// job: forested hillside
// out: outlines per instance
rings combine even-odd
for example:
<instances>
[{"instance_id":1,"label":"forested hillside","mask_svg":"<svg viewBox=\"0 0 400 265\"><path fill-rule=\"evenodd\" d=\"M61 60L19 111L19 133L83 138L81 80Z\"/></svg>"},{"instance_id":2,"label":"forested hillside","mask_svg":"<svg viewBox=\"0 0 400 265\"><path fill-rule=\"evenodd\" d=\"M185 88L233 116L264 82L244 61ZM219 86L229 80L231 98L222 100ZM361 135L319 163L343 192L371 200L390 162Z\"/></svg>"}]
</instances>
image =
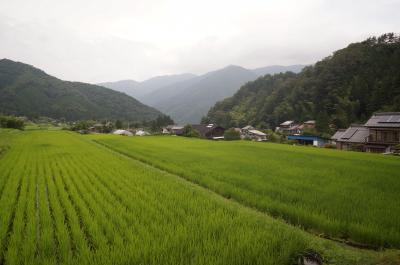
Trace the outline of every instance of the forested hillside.
<instances>
[{"instance_id":1,"label":"forested hillside","mask_svg":"<svg viewBox=\"0 0 400 265\"><path fill-rule=\"evenodd\" d=\"M373 37L359 43L354 43L343 49L337 51L330 56L305 69L298 74L290 73L267 75L245 85L232 97L219 102L209 110L207 117L202 118L204 122L216 122L224 126L241 126L247 124L252 124L267 128L272 128L285 120L292 119L300 121L311 119L317 119L317 129L321 132L331 132L328 125L333 124L337 128L347 127L351 123L365 121L374 111L400 111L400 36L391 33L377 37Z\"/></svg>"},{"instance_id":2,"label":"forested hillside","mask_svg":"<svg viewBox=\"0 0 400 265\"><path fill-rule=\"evenodd\" d=\"M43 116L54 118L63 118L67 120L98 119L117 119L135 121L152 120L158 117L161 113L155 109L145 105L133 98L122 93L103 87L84 83L63 81L47 74L41 70L25 64L5 59L0 61L0 113L32 117Z\"/></svg>"}]
</instances>

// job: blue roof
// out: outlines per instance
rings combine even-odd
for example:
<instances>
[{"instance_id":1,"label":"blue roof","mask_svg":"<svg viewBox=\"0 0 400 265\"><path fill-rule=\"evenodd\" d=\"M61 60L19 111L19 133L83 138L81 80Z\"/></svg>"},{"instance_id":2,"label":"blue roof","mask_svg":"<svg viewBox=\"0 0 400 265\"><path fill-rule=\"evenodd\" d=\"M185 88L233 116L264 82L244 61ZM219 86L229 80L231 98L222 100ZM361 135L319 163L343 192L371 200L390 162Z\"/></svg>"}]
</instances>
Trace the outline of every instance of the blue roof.
<instances>
[{"instance_id":1,"label":"blue roof","mask_svg":"<svg viewBox=\"0 0 400 265\"><path fill-rule=\"evenodd\" d=\"M313 136L297 135L288 135L288 140L299 140L314 141L314 140L323 141L323 139L317 136Z\"/></svg>"}]
</instances>

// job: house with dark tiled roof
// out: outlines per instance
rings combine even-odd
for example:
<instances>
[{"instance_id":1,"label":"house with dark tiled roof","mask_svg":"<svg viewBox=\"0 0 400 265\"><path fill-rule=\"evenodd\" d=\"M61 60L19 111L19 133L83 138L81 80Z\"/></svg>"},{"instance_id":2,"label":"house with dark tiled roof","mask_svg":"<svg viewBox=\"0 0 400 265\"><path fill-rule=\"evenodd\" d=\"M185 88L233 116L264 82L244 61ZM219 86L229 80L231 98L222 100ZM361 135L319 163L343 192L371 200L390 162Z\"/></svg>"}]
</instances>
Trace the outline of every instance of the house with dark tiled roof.
<instances>
[{"instance_id":1,"label":"house with dark tiled roof","mask_svg":"<svg viewBox=\"0 0 400 265\"><path fill-rule=\"evenodd\" d=\"M184 126L174 125L168 125L168 126L163 128L162 131L163 134L180 135L182 135L183 134Z\"/></svg>"},{"instance_id":2,"label":"house with dark tiled roof","mask_svg":"<svg viewBox=\"0 0 400 265\"><path fill-rule=\"evenodd\" d=\"M400 144L400 112L386 112L382 113L376 113L367 121L365 125L369 130L369 135L367 139L366 147L366 151L371 152L390 152L396 145Z\"/></svg>"},{"instance_id":3,"label":"house with dark tiled roof","mask_svg":"<svg viewBox=\"0 0 400 265\"><path fill-rule=\"evenodd\" d=\"M337 140L340 139L343 134L346 130L347 129L339 129L330 139L333 144L336 144Z\"/></svg>"},{"instance_id":4,"label":"house with dark tiled roof","mask_svg":"<svg viewBox=\"0 0 400 265\"><path fill-rule=\"evenodd\" d=\"M369 132L368 128L362 125L358 125L354 124L344 131L339 132L335 133L337 139L335 140L337 149L345 150L360 151L365 151L365 144L367 140L369 133Z\"/></svg>"},{"instance_id":5,"label":"house with dark tiled roof","mask_svg":"<svg viewBox=\"0 0 400 265\"><path fill-rule=\"evenodd\" d=\"M380 153L391 152L395 146L400 144L400 112L385 112L381 113L376 113L363 125L351 125L347 130L339 129L330 139L335 142L338 149L347 150L354 150Z\"/></svg>"},{"instance_id":6,"label":"house with dark tiled roof","mask_svg":"<svg viewBox=\"0 0 400 265\"><path fill-rule=\"evenodd\" d=\"M215 124L195 124L191 125L194 130L198 131L200 135L202 138L213 139L223 139L224 134L225 130L224 128Z\"/></svg>"}]
</instances>

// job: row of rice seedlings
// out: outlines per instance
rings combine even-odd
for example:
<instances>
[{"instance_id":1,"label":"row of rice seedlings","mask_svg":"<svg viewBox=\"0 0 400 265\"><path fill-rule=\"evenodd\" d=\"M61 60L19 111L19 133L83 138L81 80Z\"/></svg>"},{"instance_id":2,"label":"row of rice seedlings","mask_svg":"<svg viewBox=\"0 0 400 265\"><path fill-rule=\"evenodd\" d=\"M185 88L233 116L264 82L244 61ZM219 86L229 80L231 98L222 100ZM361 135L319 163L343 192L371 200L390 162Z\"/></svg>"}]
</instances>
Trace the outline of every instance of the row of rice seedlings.
<instances>
[{"instance_id":1,"label":"row of rice seedlings","mask_svg":"<svg viewBox=\"0 0 400 265\"><path fill-rule=\"evenodd\" d=\"M25 212L27 208L28 187L28 183L29 177L32 172L32 168L28 167L25 172L21 172L22 180L19 198L15 205L15 215L12 221L12 226L9 232L9 240L6 251L5 258L5 262L11 264L22 264L21 255L20 255L22 243L24 242L25 238L24 234L24 230L26 222L25 217ZM24 158L27 160L27 164L31 164L31 160L28 158Z\"/></svg>"},{"instance_id":2,"label":"row of rice seedlings","mask_svg":"<svg viewBox=\"0 0 400 265\"><path fill-rule=\"evenodd\" d=\"M122 247L126 243L131 243L131 238L127 235L130 231L126 229L130 228L128 223L130 220L126 215L128 209L112 196L108 189L103 187L99 181L91 179L87 169L89 162L84 164L78 164L80 162L71 160L72 161L63 161L63 164L67 166L74 164L79 166L79 176L71 177L71 179L80 194L84 193L91 197L91 199L86 199L86 202L90 208L94 211L105 230L109 242L117 248ZM111 225L108 223L111 222Z\"/></svg>"},{"instance_id":3,"label":"row of rice seedlings","mask_svg":"<svg viewBox=\"0 0 400 265\"><path fill-rule=\"evenodd\" d=\"M13 148L13 149L8 155L1 157L0 170L1 174L0 175L0 198L1 196L4 191L6 184L9 179L11 174L14 170L15 169L9 165L15 165L19 163L23 158L21 155L22 151L21 148Z\"/></svg>"},{"instance_id":4,"label":"row of rice seedlings","mask_svg":"<svg viewBox=\"0 0 400 265\"><path fill-rule=\"evenodd\" d=\"M54 230L53 219L51 215L50 206L48 199L48 195L46 185L46 178L49 173L48 170L48 160L43 158L43 153L46 152L45 148L41 148L35 152L38 154L40 165L37 178L37 196L39 221L38 226L39 231L38 246L39 259L45 264L55 264L57 260L57 247L55 239Z\"/></svg>"},{"instance_id":5,"label":"row of rice seedlings","mask_svg":"<svg viewBox=\"0 0 400 265\"><path fill-rule=\"evenodd\" d=\"M53 222L55 229L55 233L58 249L58 258L60 264L73 264L73 259L74 255L73 251L74 245L72 241L70 224L68 222L68 217L65 216L65 211L61 203L55 183L54 179L57 174L54 167L54 163L50 162L48 164L49 170L49 174L46 178L46 186L48 190L49 201L53 214Z\"/></svg>"},{"instance_id":6,"label":"row of rice seedlings","mask_svg":"<svg viewBox=\"0 0 400 265\"><path fill-rule=\"evenodd\" d=\"M97 222L92 213L91 214L92 209L88 208L83 200L72 185L69 177L72 173L70 168L68 166L63 168L63 173L61 176L61 182L64 187L65 191L68 195L70 201L77 213L81 227L85 235L87 241L90 247L91 251L107 251L107 240Z\"/></svg>"},{"instance_id":7,"label":"row of rice seedlings","mask_svg":"<svg viewBox=\"0 0 400 265\"><path fill-rule=\"evenodd\" d=\"M24 242L22 246L21 256L22 264L34 264L37 262L39 230L38 227L38 221L39 223L37 212L38 212L37 205L37 181L40 164L40 160L39 162L38 159L32 159L31 164L31 175L26 176L29 181L25 222L26 222L24 234ZM32 153L36 153L36 151L30 150L28 151ZM37 157L36 155L31 157Z\"/></svg>"},{"instance_id":8,"label":"row of rice seedlings","mask_svg":"<svg viewBox=\"0 0 400 265\"><path fill-rule=\"evenodd\" d=\"M52 181L55 187L54 193L58 195L59 202L63 213L64 225L68 231L70 237L72 257L65 257L71 259L71 264L76 264L80 262L84 264L91 260L91 243L86 236L85 228L83 223L79 216L77 211L72 203L68 192L63 182L63 178L62 165L60 164L55 164L53 168L53 174Z\"/></svg>"},{"instance_id":9,"label":"row of rice seedlings","mask_svg":"<svg viewBox=\"0 0 400 265\"><path fill-rule=\"evenodd\" d=\"M107 255L105 260L104 258L104 254L109 252L111 246L112 246L118 249L123 247L121 234L117 232L117 231L113 225L109 220L110 215L106 215L104 209L104 205L98 204L95 201L93 197L97 195L97 190L94 194L87 191L86 183L82 181L85 177L84 171L75 169L77 165L81 170L80 164L72 164L65 160L61 163L66 167L70 169L70 174L67 174L65 178L65 183L68 183L70 192L81 198L85 208L89 209L94 222L96 222L97 234L93 235L92 237L98 244L96 252L101 254L102 257L100 261L105 263L110 262Z\"/></svg>"},{"instance_id":10,"label":"row of rice seedlings","mask_svg":"<svg viewBox=\"0 0 400 265\"><path fill-rule=\"evenodd\" d=\"M150 235L149 232L153 226L158 224L153 220L143 225L143 220L150 219L143 216L149 214L151 206L147 204L143 197L134 197L127 201L135 207L128 207L121 205L119 200L108 203L103 194L107 194L105 188L101 186L99 181L92 175L85 170L91 167L88 165L89 161L78 168L83 172L79 179L83 181L81 186L85 186L87 192L92 195L94 204L96 200L99 205L94 205L94 209L97 211L103 211L105 215L109 215L109 219L106 220L112 224L103 223L103 227L111 226L115 230L115 234L120 233L126 240L126 245L120 248L118 245L112 244L112 248L109 257L117 257L118 260L125 260L130 263L141 262L145 261L138 255L144 247L144 241L156 237L156 235ZM124 196L125 194L122 190L118 190L118 193ZM102 175L106 175L104 166L102 170ZM104 193L99 193L101 189ZM113 175L110 179L116 177ZM151 211L155 214L158 212ZM159 211L158 214L163 215Z\"/></svg>"},{"instance_id":11,"label":"row of rice seedlings","mask_svg":"<svg viewBox=\"0 0 400 265\"><path fill-rule=\"evenodd\" d=\"M114 188L114 186L109 184L101 186L98 178L93 175L97 172L88 172L88 170L93 168L89 161L85 165L79 166L80 172L82 173L79 179L85 181L82 185L76 185L76 187L80 186L84 186L89 193L91 193L94 198L98 197L97 201L102 204L102 208L98 209L99 210L103 209L111 217L112 222L121 224L121 220L125 219L137 226L139 220L152 220L146 224L141 224L141 229L135 229L136 235L129 233L129 227L122 227L118 226L113 228L115 229L122 228L121 233L125 231L127 240L132 244L133 243L138 246L140 242L138 240L139 236L143 238L143 232L147 232L154 226L158 226L154 219L158 216L165 219L164 211L154 210L152 206L147 202L151 201L142 196L136 196L137 191L117 189L123 197L130 194L135 194L135 198L131 198L128 200L124 199L126 205L121 207L120 202L113 200L112 204L108 204L104 199L103 194L107 194L108 190ZM102 167L101 171L103 176L107 176L106 167ZM116 177L117 172L111 177L105 179L117 179L117 183L121 180ZM103 201L101 202L97 191L102 190L104 191L101 195ZM150 215L154 218L140 218L142 214ZM79 161L71 161L72 163L77 165ZM139 203L141 206L140 210L137 208ZM97 158L90 161L99 161ZM175 213L171 212L167 215L172 215ZM162 209L162 204L157 207ZM146 230L143 230L143 225L145 225ZM125 187L130 184L127 183L123 186ZM130 205L136 206L133 209ZM126 211L128 207L130 211ZM68 165L68 163L64 163L63 164ZM98 163L96 163L102 165L104 164ZM108 189L104 188L108 186ZM78 156L77 160L79 160Z\"/></svg>"},{"instance_id":12,"label":"row of rice seedlings","mask_svg":"<svg viewBox=\"0 0 400 265\"><path fill-rule=\"evenodd\" d=\"M14 166L14 168L9 177L7 178L2 195L0 199L0 207L1 211L0 218L0 265L5 258L10 232L12 230L13 222L15 217L20 196L21 192L22 185L22 181L26 172L29 167L26 157L27 154L21 154L21 157Z\"/></svg>"},{"instance_id":13,"label":"row of rice seedlings","mask_svg":"<svg viewBox=\"0 0 400 265\"><path fill-rule=\"evenodd\" d=\"M155 218L160 217L160 220L172 220L172 218L176 219L178 217L175 209L167 210L163 205L162 198L155 194L158 190L150 189L145 185L138 186L134 185L137 180L141 178L145 178L146 172L142 172L142 176L138 178L137 176L132 177L128 174L124 174L126 170L121 170L122 161L115 157L119 163L120 167L119 169L112 166L111 162L106 168L100 169L98 163L92 163L96 160L88 161L89 162L87 169L92 172L98 182L102 183L104 187L108 187L109 191L114 190L123 191L115 195L125 202L125 207L130 207L132 199L145 202L144 208L148 214L151 211ZM96 170L104 172L100 175L95 173ZM128 197L133 194L136 198L130 198ZM138 171L135 175L139 173Z\"/></svg>"}]
</instances>

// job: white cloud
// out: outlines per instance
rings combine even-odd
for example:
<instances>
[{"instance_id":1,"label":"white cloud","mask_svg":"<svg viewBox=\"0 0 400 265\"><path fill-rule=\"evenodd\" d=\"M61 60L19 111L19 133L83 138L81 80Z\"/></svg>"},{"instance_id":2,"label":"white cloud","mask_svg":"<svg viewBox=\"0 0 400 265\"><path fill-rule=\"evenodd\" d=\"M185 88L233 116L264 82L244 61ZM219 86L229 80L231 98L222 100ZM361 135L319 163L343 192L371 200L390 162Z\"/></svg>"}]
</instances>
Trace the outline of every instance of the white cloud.
<instances>
[{"instance_id":1,"label":"white cloud","mask_svg":"<svg viewBox=\"0 0 400 265\"><path fill-rule=\"evenodd\" d=\"M398 30L400 23L400 17L396 13L400 8L400 1L390 0L375 1L283 0L214 1L210 0L197 1L183 0L135 1L124 0L110 1L105 0L67 1L38 0L34 1L16 0L0 0L0 56L32 64L60 78L90 82L97 82L131 78L139 80L161 74L188 72L201 73L231 64L253 67L275 64L311 63L322 58L354 41L359 41L371 35Z\"/></svg>"}]
</instances>

